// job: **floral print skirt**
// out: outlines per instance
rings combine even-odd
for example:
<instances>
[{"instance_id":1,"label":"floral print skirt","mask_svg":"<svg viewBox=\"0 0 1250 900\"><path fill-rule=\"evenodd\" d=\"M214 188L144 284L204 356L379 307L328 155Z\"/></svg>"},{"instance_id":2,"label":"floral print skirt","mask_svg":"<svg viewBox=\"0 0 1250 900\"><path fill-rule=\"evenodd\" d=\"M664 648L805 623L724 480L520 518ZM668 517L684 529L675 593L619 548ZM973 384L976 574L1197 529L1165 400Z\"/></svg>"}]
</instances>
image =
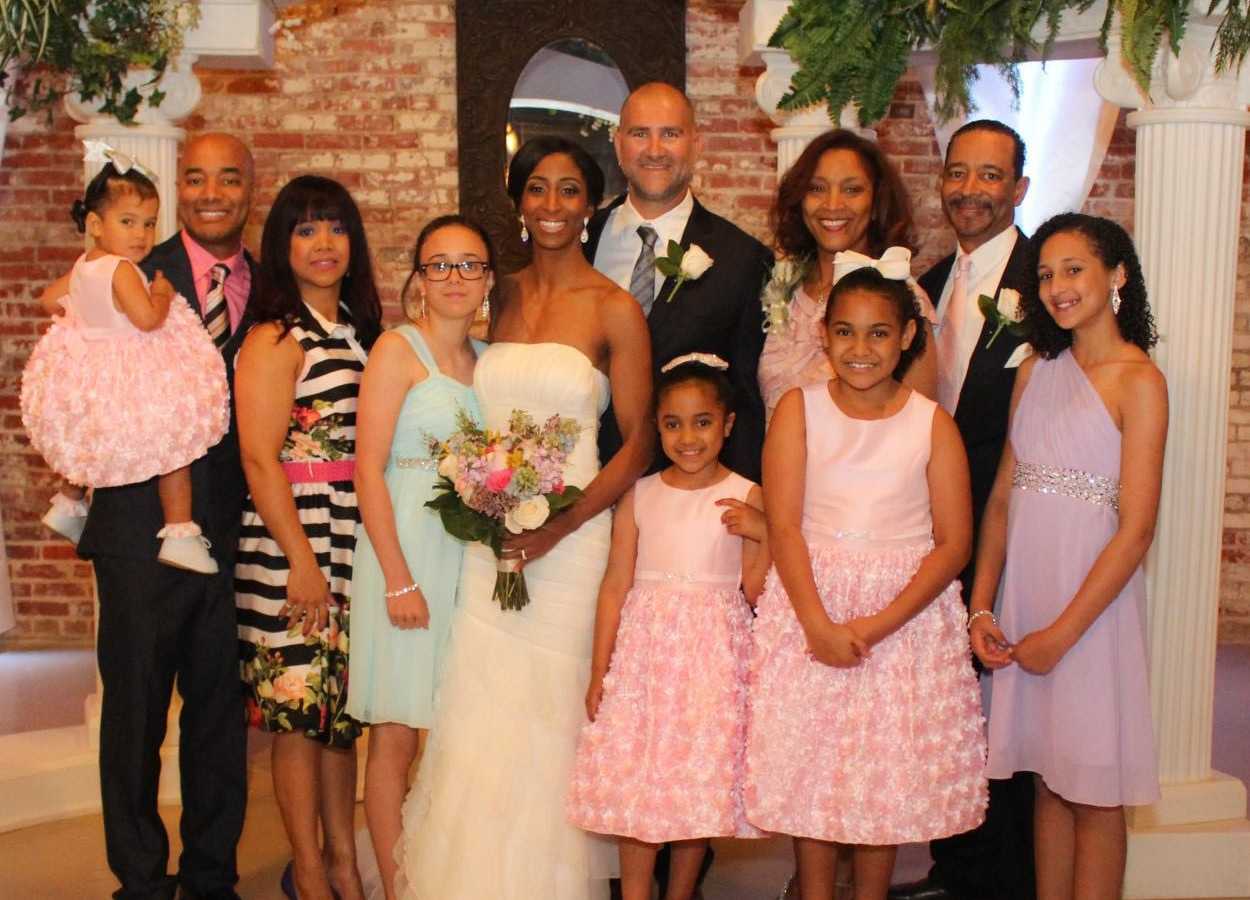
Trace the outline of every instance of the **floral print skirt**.
<instances>
[{"instance_id":1,"label":"floral print skirt","mask_svg":"<svg viewBox=\"0 0 1250 900\"><path fill-rule=\"evenodd\" d=\"M248 708L250 723L273 733L297 732L333 747L351 747L362 727L346 713L349 636L349 598L358 511L352 482L300 483L291 485L299 517L330 588L333 603L326 628L305 637L298 628L289 630L281 610L285 603L289 562L248 499L244 509L235 577L242 678L249 689Z\"/></svg>"}]
</instances>

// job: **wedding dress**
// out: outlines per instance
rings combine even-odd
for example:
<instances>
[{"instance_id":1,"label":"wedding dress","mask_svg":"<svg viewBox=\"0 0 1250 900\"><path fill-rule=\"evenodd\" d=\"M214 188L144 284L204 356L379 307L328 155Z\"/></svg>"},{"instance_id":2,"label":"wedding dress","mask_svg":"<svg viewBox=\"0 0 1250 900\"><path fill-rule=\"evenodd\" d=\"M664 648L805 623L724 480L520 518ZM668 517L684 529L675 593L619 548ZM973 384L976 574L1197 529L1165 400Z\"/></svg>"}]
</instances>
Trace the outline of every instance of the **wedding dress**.
<instances>
[{"instance_id":1,"label":"wedding dress","mask_svg":"<svg viewBox=\"0 0 1250 900\"><path fill-rule=\"evenodd\" d=\"M607 878L615 874L617 855L614 840L589 834L567 823L564 809L578 732L585 719L584 696L588 684L597 593L606 566L611 530L610 513L605 510L524 569L531 603L520 611L504 611L491 599L497 570L492 552L480 543L467 547L446 665L437 694L435 718L415 783L403 806L404 831L397 848L400 896L414 900L594 900L608 897ZM584 487L598 471L597 426L610 398L609 380L574 346L556 343L500 343L492 344L478 360L473 383L487 427L505 430L513 409L527 410L539 424L553 414L576 418L584 429L566 467L566 483Z\"/></svg>"}]
</instances>

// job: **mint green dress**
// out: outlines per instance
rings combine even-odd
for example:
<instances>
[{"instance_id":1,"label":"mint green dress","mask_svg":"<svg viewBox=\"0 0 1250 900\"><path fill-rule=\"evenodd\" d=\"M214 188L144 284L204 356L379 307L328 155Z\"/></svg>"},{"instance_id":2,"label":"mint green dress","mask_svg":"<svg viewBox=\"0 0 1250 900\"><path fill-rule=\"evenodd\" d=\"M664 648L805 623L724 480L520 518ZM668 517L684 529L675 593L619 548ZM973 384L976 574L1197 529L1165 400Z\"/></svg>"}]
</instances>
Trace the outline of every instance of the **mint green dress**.
<instances>
[{"instance_id":1,"label":"mint green dress","mask_svg":"<svg viewBox=\"0 0 1250 900\"><path fill-rule=\"evenodd\" d=\"M413 579L420 585L430 610L429 629L397 629L389 620L384 596L386 585L378 559L363 525L358 527L352 586L351 643L348 668L347 709L351 716L365 723L399 723L415 728L429 728L433 718L433 701L453 614L464 545L444 531L438 514L425 507L438 476L427 445L431 435L443 440L456 429L456 413L461 407L480 423L480 410L472 388L440 372L419 330L408 323L394 329L407 340L430 375L409 390L399 414L384 475L394 512L400 544ZM473 342L479 355L485 345Z\"/></svg>"}]
</instances>

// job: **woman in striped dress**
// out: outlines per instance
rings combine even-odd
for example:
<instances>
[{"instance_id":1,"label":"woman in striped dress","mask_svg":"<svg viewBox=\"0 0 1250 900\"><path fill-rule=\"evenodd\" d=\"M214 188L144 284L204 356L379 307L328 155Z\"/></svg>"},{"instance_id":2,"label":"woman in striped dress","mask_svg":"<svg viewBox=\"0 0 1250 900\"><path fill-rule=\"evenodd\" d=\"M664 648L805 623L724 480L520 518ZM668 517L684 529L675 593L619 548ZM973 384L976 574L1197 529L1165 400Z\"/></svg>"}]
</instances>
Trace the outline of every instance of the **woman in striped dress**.
<instances>
[{"instance_id":1,"label":"woman in striped dress","mask_svg":"<svg viewBox=\"0 0 1250 900\"><path fill-rule=\"evenodd\" d=\"M367 350L379 333L381 311L360 213L346 190L335 181L315 176L300 176L282 188L264 225L259 289L252 307L258 322L245 339L237 365L236 396L241 452L250 492L244 511L235 578L243 679L250 689L251 722L273 734L272 769L275 792L294 855L281 884L287 896L321 900L363 897L355 862L353 816L356 769L354 742L362 729L346 712L349 593L358 510L353 486L357 395Z\"/></svg>"}]
</instances>

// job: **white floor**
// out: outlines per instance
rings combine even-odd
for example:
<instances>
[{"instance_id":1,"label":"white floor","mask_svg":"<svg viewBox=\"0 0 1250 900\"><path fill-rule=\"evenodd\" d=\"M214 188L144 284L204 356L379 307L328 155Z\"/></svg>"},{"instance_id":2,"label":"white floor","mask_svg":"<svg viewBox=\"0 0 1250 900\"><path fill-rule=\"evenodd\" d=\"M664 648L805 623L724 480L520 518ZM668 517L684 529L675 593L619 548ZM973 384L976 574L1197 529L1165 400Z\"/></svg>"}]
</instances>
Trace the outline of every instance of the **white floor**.
<instances>
[{"instance_id":1,"label":"white floor","mask_svg":"<svg viewBox=\"0 0 1250 900\"><path fill-rule=\"evenodd\" d=\"M116 885L106 865L101 820L97 814L0 834L0 897L76 900L88 897L106 897ZM0 735L71 725L82 722L83 700L95 687L93 653L85 651L11 651L0 653ZM262 735L253 735L250 757L251 786L248 816L240 849L240 895L259 900L279 900L278 879L288 854L268 775L267 742ZM1250 647L1222 646L1217 661L1213 767L1250 782ZM708 900L768 900L775 897L791 868L790 846L784 838L759 841L718 841L716 862L704 890ZM901 851L894 880L905 881L921 877L928 867L927 851L923 845L909 845ZM179 852L176 806L161 810L170 831L172 856Z\"/></svg>"}]
</instances>

